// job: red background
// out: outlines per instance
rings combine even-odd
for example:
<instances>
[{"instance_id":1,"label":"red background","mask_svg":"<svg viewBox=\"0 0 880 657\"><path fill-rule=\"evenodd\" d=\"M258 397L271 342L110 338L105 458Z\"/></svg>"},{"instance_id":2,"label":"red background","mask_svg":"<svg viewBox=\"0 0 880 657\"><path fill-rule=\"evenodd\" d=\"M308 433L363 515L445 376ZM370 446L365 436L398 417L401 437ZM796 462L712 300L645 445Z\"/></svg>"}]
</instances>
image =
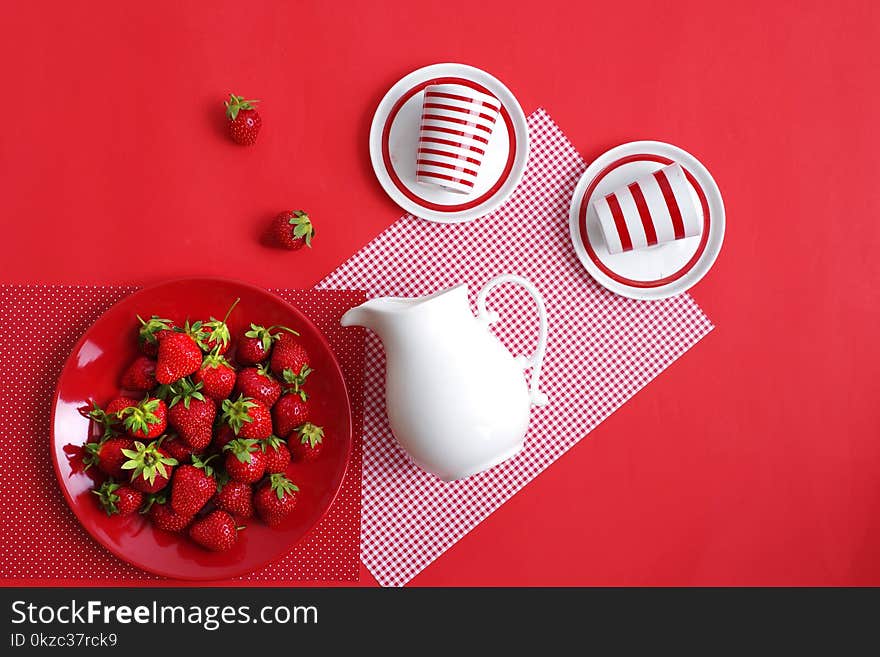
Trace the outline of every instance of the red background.
<instances>
[{"instance_id":1,"label":"red background","mask_svg":"<svg viewBox=\"0 0 880 657\"><path fill-rule=\"evenodd\" d=\"M680 145L702 159L722 187L729 219L725 244L717 265L692 293L718 327L706 339L412 582L421 584L880 584L880 405L877 401L880 186L877 182L880 14L875 2L775 2L474 2L465 19L447 17L464 3L192 2L20 2L0 8L0 56L4 99L0 103L0 184L5 230L0 281L12 283L149 283L181 275L218 274L268 286L309 287L401 215L372 175L366 144L371 113L389 86L413 68L441 61L467 62L493 72L517 94L526 113L544 106L588 161L613 145L635 139L659 139ZM266 249L257 238L273 213L296 206L309 210L319 231L313 250L293 254ZM224 137L222 99L230 91L262 99L263 130L254 148L238 148Z\"/></svg>"}]
</instances>

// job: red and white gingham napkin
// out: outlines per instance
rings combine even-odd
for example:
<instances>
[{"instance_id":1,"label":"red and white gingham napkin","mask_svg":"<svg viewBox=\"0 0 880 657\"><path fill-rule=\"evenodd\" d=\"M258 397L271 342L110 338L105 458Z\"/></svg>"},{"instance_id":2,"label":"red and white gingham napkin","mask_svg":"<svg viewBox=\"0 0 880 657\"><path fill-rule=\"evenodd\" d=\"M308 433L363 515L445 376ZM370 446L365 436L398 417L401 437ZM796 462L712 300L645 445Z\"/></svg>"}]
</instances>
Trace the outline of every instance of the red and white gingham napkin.
<instances>
[{"instance_id":1,"label":"red and white gingham napkin","mask_svg":"<svg viewBox=\"0 0 880 657\"><path fill-rule=\"evenodd\" d=\"M462 282L469 282L472 304L480 287L497 274L514 273L532 280L544 295L551 327L540 387L551 398L548 406L534 408L524 450L514 458L482 474L457 482L445 483L412 465L389 431L384 409L384 353L378 339L370 333L366 348L362 542L362 560L383 586L402 586L511 497L714 327L688 294L660 301L638 301L616 296L593 282L577 259L569 238L568 211L571 195L586 164L547 113L540 108L527 119L532 148L529 165L521 184L509 201L489 216L464 224L435 224L405 215L324 280L317 287L365 289L369 296L419 296ZM532 353L538 325L532 301L520 289L505 285L492 295L489 304L502 318L493 328L514 354Z\"/></svg>"}]
</instances>

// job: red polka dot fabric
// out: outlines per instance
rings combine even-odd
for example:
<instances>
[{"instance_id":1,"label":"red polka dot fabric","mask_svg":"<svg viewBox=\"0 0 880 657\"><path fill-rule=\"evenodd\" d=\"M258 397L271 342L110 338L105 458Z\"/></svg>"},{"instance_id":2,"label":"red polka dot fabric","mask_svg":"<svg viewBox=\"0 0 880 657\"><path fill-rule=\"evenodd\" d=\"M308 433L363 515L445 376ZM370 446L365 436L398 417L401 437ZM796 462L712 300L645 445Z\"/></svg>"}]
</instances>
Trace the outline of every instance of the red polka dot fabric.
<instances>
[{"instance_id":1,"label":"red polka dot fabric","mask_svg":"<svg viewBox=\"0 0 880 657\"><path fill-rule=\"evenodd\" d=\"M89 582L135 583L141 580L168 581L124 563L91 539L67 507L52 468L49 446L51 402L57 378L74 343L105 310L138 288L115 286L1 286L0 291L0 394L4 407L0 431L0 532L0 579L50 584L59 580ZM357 581L359 570L361 490L361 436L357 431L350 465L337 498L325 518L285 558L229 583L250 584L307 581ZM366 299L362 291L308 291L271 289L309 316L330 342L342 368L351 394L354 427L363 425L362 401L364 358L363 335L342 329L337 322L343 312Z\"/></svg>"}]
</instances>

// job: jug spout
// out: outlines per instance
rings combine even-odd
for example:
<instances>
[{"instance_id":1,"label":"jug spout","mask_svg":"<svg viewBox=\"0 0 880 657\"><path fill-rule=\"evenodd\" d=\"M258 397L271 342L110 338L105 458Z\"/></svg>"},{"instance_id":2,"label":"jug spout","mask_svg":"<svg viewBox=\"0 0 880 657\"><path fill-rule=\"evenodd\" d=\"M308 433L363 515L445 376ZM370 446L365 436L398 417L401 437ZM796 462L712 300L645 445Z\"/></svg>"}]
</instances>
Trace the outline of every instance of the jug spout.
<instances>
[{"instance_id":1,"label":"jug spout","mask_svg":"<svg viewBox=\"0 0 880 657\"><path fill-rule=\"evenodd\" d=\"M361 326L377 332L377 330L383 319L391 310L389 306L393 299L383 298L376 298L348 310L342 317L340 321L341 325L345 327L356 326Z\"/></svg>"}]
</instances>

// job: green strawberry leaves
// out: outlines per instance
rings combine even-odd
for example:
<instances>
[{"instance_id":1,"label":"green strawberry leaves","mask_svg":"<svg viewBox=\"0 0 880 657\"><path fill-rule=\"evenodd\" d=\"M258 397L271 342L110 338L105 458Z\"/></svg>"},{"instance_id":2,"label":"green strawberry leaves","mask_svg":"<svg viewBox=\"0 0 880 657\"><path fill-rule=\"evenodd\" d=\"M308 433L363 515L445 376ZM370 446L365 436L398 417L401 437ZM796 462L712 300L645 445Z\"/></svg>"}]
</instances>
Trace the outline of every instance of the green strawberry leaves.
<instances>
[{"instance_id":1,"label":"green strawberry leaves","mask_svg":"<svg viewBox=\"0 0 880 657\"><path fill-rule=\"evenodd\" d=\"M282 373L283 380L287 387L287 391L299 395L303 401L307 401L308 397L303 388L307 378L314 370L308 364L304 364L299 373L294 373L292 369L288 368L284 369Z\"/></svg>"},{"instance_id":2,"label":"green strawberry leaves","mask_svg":"<svg viewBox=\"0 0 880 657\"><path fill-rule=\"evenodd\" d=\"M258 405L250 398L240 394L239 399L234 402L230 400L224 400L221 408L223 412L222 417L229 425L237 436L245 422L254 422L248 410Z\"/></svg>"},{"instance_id":3,"label":"green strawberry leaves","mask_svg":"<svg viewBox=\"0 0 880 657\"><path fill-rule=\"evenodd\" d=\"M244 97L231 94L229 100L225 101L226 113L227 118L231 121L235 120L241 110L250 110L254 109L259 100L245 100Z\"/></svg>"},{"instance_id":4,"label":"green strawberry leaves","mask_svg":"<svg viewBox=\"0 0 880 657\"><path fill-rule=\"evenodd\" d=\"M272 490L275 491L276 495L279 500L283 500L285 495L291 495L299 491L298 486L281 473L276 474L271 474L269 484Z\"/></svg>"},{"instance_id":5,"label":"green strawberry leaves","mask_svg":"<svg viewBox=\"0 0 880 657\"><path fill-rule=\"evenodd\" d=\"M315 231L308 215L304 212L300 210L295 210L287 221L293 226L293 237L303 239L307 247L311 248L311 242L315 235Z\"/></svg>"},{"instance_id":6,"label":"green strawberry leaves","mask_svg":"<svg viewBox=\"0 0 880 657\"><path fill-rule=\"evenodd\" d=\"M313 448L323 440L324 434L323 428L308 422L294 429L299 435L302 444L308 444Z\"/></svg>"},{"instance_id":7,"label":"green strawberry leaves","mask_svg":"<svg viewBox=\"0 0 880 657\"><path fill-rule=\"evenodd\" d=\"M252 459L251 453L260 449L259 441L252 439L234 439L225 445L223 449L232 452L241 463L250 463Z\"/></svg>"},{"instance_id":8,"label":"green strawberry leaves","mask_svg":"<svg viewBox=\"0 0 880 657\"><path fill-rule=\"evenodd\" d=\"M201 391L203 387L203 382L195 384L187 377L180 380L175 384L176 388L172 388L175 394L169 405L171 407L182 401L186 409L190 408L190 403L193 398L205 402L205 398Z\"/></svg>"},{"instance_id":9,"label":"green strawberry leaves","mask_svg":"<svg viewBox=\"0 0 880 657\"><path fill-rule=\"evenodd\" d=\"M133 470L131 480L133 481L141 476L152 485L157 477L169 478L170 472L168 468L178 465L177 460L160 452L156 443L145 444L139 441L135 441L133 450L124 449L120 452L129 459L120 467L124 470Z\"/></svg>"}]
</instances>

